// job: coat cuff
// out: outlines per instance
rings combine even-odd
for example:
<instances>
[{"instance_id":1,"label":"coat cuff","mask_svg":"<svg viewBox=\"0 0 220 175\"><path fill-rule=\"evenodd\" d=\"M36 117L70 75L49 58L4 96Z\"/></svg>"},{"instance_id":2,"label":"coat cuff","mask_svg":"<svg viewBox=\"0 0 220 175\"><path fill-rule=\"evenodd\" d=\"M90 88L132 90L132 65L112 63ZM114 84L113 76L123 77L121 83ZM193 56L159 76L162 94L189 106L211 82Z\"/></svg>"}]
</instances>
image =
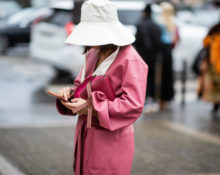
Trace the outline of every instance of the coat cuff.
<instances>
[{"instance_id":1,"label":"coat cuff","mask_svg":"<svg viewBox=\"0 0 220 175\"><path fill-rule=\"evenodd\" d=\"M108 101L105 94L99 91L95 91L91 93L93 107L96 112L97 112L97 116L101 127L105 127L103 128L109 129L110 123L108 111Z\"/></svg>"},{"instance_id":2,"label":"coat cuff","mask_svg":"<svg viewBox=\"0 0 220 175\"><path fill-rule=\"evenodd\" d=\"M77 115L75 114L70 110L63 105L59 99L56 99L56 107L59 113L63 115Z\"/></svg>"}]
</instances>

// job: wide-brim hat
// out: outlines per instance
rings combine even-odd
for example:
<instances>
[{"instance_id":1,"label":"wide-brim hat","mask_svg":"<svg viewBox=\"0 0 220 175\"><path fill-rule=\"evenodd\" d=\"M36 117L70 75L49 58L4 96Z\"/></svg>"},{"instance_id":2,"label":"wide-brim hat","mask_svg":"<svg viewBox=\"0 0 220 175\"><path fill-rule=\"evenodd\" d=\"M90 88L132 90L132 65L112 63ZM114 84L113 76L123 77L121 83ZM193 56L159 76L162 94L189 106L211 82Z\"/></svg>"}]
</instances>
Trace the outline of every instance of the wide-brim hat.
<instances>
[{"instance_id":1,"label":"wide-brim hat","mask_svg":"<svg viewBox=\"0 0 220 175\"><path fill-rule=\"evenodd\" d=\"M131 32L123 25L119 22L118 17L116 5L108 0L89 0L82 4L81 13L81 20L79 24L74 28L72 32L65 41L65 43L70 44L88 46L94 46L112 44L119 46L123 46L128 45L134 42L135 38Z\"/></svg>"}]
</instances>

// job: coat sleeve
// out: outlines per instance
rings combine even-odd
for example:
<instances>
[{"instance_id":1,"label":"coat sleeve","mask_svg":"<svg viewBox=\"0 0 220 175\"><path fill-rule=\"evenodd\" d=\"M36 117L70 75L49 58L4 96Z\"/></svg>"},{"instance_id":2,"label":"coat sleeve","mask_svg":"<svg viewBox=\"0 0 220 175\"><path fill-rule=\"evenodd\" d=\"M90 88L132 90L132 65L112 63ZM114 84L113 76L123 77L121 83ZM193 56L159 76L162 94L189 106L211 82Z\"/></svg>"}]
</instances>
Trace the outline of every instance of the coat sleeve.
<instances>
[{"instance_id":1,"label":"coat sleeve","mask_svg":"<svg viewBox=\"0 0 220 175\"><path fill-rule=\"evenodd\" d=\"M123 92L120 96L116 98L112 101L108 100L103 92L97 91L92 92L92 97L93 107L97 113L100 126L112 131L122 128L131 124L142 114L145 100L146 89L147 77L148 68L146 64L137 60L128 60L123 71L123 75L121 88Z\"/></svg>"},{"instance_id":2,"label":"coat sleeve","mask_svg":"<svg viewBox=\"0 0 220 175\"><path fill-rule=\"evenodd\" d=\"M75 115L77 114L73 114L73 112L65 107L66 106L62 105L61 101L58 99L56 99L56 107L59 113L65 115ZM72 89L73 91L80 85L80 81L82 72L82 68L80 72L74 81L74 85Z\"/></svg>"},{"instance_id":3,"label":"coat sleeve","mask_svg":"<svg viewBox=\"0 0 220 175\"><path fill-rule=\"evenodd\" d=\"M215 38L216 39L213 39L211 46L211 51L210 49L211 55L211 61L214 67L215 67L215 71L219 74L220 74L220 58L219 60L220 56L220 35L216 35Z\"/></svg>"}]
</instances>

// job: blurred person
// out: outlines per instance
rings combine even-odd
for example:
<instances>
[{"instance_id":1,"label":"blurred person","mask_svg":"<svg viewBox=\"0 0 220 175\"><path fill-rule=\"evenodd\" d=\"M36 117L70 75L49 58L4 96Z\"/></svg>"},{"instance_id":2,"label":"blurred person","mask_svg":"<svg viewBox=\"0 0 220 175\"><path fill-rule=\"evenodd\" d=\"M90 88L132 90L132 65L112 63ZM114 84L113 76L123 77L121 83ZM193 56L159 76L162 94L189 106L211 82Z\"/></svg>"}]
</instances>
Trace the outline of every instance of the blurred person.
<instances>
[{"instance_id":1,"label":"blurred person","mask_svg":"<svg viewBox=\"0 0 220 175\"><path fill-rule=\"evenodd\" d=\"M61 101L57 99L57 105L58 111L62 114L74 116L74 110L84 104L90 103L92 107L92 125L90 129L86 127L89 121L88 106L76 113L79 115L75 134L75 148L74 159L75 157L74 169L75 175L90 175L94 174L98 175L118 174L129 175L131 169L134 152L134 133L133 124L141 114L144 106L145 98L148 68L146 64L136 51L130 44L134 42L135 38L118 20L117 10L115 5L108 0L88 0L82 5L80 22L67 39L66 43L85 46L85 51L86 57L84 66L74 82L73 88L65 87L58 92L59 95L67 100L70 96L71 91L74 91L74 99L69 99L70 102ZM82 84L87 84L90 78L99 75L107 75L110 79L115 96L115 100L109 100L103 91L92 91L90 98L86 100L81 98L79 94L83 91ZM107 84L103 84L104 89Z\"/></svg>"},{"instance_id":2,"label":"blurred person","mask_svg":"<svg viewBox=\"0 0 220 175\"><path fill-rule=\"evenodd\" d=\"M173 19L175 11L174 7L171 3L167 2L163 2L160 4L162 11L162 12L157 21L161 29L161 40L162 44L161 49L161 53L162 57L160 61L160 67L161 71L160 80L160 94L159 98L160 104L160 109L166 109L167 105L167 102L171 101L173 99L174 95L173 74L173 70L172 65L173 67L172 54L172 50L175 46L179 39L178 31Z\"/></svg>"},{"instance_id":3,"label":"blurred person","mask_svg":"<svg viewBox=\"0 0 220 175\"><path fill-rule=\"evenodd\" d=\"M199 50L198 54L196 56L192 66L192 70L195 74L196 76L200 76L202 73L200 69L201 64L203 61L203 60L207 58L209 53L209 49L204 47L200 50Z\"/></svg>"},{"instance_id":4,"label":"blurred person","mask_svg":"<svg viewBox=\"0 0 220 175\"><path fill-rule=\"evenodd\" d=\"M161 32L159 27L152 19L152 13L151 4L147 4L143 12L143 18L139 23L137 26L136 39L137 40L133 43L139 53L147 64L149 68L147 84L147 88L146 99L147 104L145 110L146 113L158 111L158 108L154 102L156 94L155 89L156 89L155 82L155 77L156 61L158 53L160 52L161 42L160 37L161 39Z\"/></svg>"},{"instance_id":5,"label":"blurred person","mask_svg":"<svg viewBox=\"0 0 220 175\"><path fill-rule=\"evenodd\" d=\"M199 83L198 90L198 95L204 100L213 103L213 107L212 111L215 115L219 108L220 102L220 23L219 23L212 27L203 41L204 45L204 47L207 51L207 53L200 63L200 74L198 82Z\"/></svg>"}]
</instances>

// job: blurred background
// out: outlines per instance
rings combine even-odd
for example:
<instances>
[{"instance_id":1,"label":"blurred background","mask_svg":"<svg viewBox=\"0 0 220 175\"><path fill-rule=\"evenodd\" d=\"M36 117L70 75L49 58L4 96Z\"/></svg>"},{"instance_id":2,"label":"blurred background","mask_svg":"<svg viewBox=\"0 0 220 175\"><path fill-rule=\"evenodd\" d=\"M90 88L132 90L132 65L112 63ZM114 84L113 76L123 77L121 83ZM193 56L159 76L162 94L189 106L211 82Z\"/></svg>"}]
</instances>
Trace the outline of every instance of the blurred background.
<instances>
[{"instance_id":1,"label":"blurred background","mask_svg":"<svg viewBox=\"0 0 220 175\"><path fill-rule=\"evenodd\" d=\"M58 114L55 107L55 99L47 94L47 90L56 91L65 86L72 86L74 79L79 72L84 62L83 48L78 46L65 45L64 41L78 23L80 19L80 8L84 0L0 0L0 112L0 175L15 175L19 174L34 175L57 175L63 175L72 174L74 129L78 117L66 117ZM135 132L136 148L132 174L137 175L206 175L215 175L220 174L220 115L218 110L213 110L213 103L198 98L198 75L193 67L204 46L203 41L212 27L220 22L220 0L170 0L175 9L174 22L178 30L178 42L172 50L172 67L175 96L165 110L160 110L157 100L153 102L154 108L147 108L148 104L147 99L145 111L135 124ZM152 3L152 19L156 22L162 11L160 3L165 1L131 0L113 0L118 8L119 20L135 35L137 31L137 25L140 21L147 3Z\"/></svg>"}]
</instances>

